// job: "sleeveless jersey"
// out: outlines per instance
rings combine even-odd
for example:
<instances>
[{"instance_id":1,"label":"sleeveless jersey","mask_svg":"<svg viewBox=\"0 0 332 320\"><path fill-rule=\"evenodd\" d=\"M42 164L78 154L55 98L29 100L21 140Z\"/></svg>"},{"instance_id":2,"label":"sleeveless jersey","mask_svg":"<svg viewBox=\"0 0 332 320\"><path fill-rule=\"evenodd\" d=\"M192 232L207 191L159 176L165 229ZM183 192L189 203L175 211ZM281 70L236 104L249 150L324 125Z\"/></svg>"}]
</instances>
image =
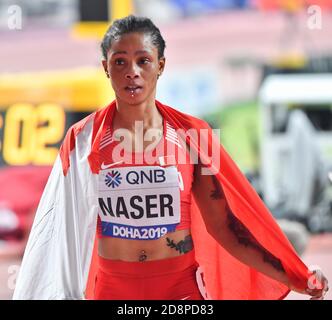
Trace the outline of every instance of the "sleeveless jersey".
<instances>
[{"instance_id":1,"label":"sleeveless jersey","mask_svg":"<svg viewBox=\"0 0 332 320\"><path fill-rule=\"evenodd\" d=\"M126 144L124 131L119 130L113 131L109 126L100 144L100 166L98 191L99 214L97 228L98 237L108 236L126 239L145 240L157 239L169 232L190 228L191 191L192 187L194 166L190 161L190 156L184 143L181 143L174 128L164 119L163 124L163 137L154 136L154 142L143 152L130 152L131 142Z\"/></svg>"}]
</instances>

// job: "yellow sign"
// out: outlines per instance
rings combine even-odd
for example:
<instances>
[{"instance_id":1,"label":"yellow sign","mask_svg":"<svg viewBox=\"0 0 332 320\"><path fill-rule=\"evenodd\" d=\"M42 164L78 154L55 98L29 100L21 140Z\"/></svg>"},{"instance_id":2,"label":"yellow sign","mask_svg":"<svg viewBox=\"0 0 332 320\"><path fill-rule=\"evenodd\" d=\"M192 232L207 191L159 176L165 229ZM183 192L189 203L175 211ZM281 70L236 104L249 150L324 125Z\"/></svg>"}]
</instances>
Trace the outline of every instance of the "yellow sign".
<instances>
[{"instance_id":1,"label":"yellow sign","mask_svg":"<svg viewBox=\"0 0 332 320\"><path fill-rule=\"evenodd\" d=\"M82 68L63 71L41 72L37 73L8 74L0 75L0 110L6 108L11 104L25 102L36 104L48 102L60 104L64 109L83 111L92 111L105 105L114 99L114 93L109 82L101 68Z\"/></svg>"},{"instance_id":2,"label":"yellow sign","mask_svg":"<svg viewBox=\"0 0 332 320\"><path fill-rule=\"evenodd\" d=\"M10 106L6 114L6 124L3 137L3 158L6 163L12 165L24 165L28 164L45 165L53 163L58 153L58 148L49 146L59 143L64 135L65 115L63 108L56 104L42 104L37 106L27 103L21 103Z\"/></svg>"},{"instance_id":3,"label":"yellow sign","mask_svg":"<svg viewBox=\"0 0 332 320\"><path fill-rule=\"evenodd\" d=\"M66 130L71 125L95 110L105 106L114 99L114 94L109 81L101 69L89 68L82 68L66 71L0 75L0 165L26 165L30 164L39 165L52 165L55 159Z\"/></svg>"}]
</instances>

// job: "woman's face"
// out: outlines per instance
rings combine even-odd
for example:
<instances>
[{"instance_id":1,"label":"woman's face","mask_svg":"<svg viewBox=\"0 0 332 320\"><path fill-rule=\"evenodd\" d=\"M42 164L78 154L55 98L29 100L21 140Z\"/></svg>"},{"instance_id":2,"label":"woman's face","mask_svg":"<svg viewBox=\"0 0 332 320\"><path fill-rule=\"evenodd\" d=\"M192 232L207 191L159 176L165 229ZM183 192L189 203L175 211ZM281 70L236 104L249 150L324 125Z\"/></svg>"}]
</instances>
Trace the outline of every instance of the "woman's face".
<instances>
[{"instance_id":1,"label":"woman's face","mask_svg":"<svg viewBox=\"0 0 332 320\"><path fill-rule=\"evenodd\" d=\"M107 55L107 61L103 60L103 65L105 70L109 75L113 89L118 100L128 104L134 105L142 103L150 99L154 99L158 75L162 73L165 63L165 58L158 59L158 48L152 44L150 35L135 32L123 35L112 43Z\"/></svg>"}]
</instances>

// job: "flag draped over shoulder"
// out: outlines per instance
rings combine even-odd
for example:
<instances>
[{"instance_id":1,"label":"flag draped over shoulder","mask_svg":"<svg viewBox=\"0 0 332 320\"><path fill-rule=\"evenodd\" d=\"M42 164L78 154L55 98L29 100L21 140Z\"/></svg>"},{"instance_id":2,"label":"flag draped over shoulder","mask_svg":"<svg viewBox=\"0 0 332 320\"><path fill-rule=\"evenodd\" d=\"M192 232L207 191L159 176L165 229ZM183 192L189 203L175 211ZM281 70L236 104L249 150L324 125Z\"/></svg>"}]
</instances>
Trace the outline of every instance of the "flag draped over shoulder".
<instances>
[{"instance_id":1,"label":"flag draped over shoulder","mask_svg":"<svg viewBox=\"0 0 332 320\"><path fill-rule=\"evenodd\" d=\"M22 263L14 294L14 299L93 299L96 272L98 267L96 228L98 209L98 174L100 166L99 147L101 139L112 120L116 106L113 101L109 106L94 113L71 127L68 131L40 202ZM191 129L206 129L208 133L206 141L200 141L191 136L182 136L203 162L211 158L208 153L215 147L220 159L220 165L210 161L210 166L222 188L228 205L232 213L250 232L260 246L279 261L287 274L291 284L295 287L305 289L310 275L306 266L301 260L258 195L221 145L206 122L173 109L156 101L156 106L164 118L176 129L183 129L183 133ZM283 299L289 291L288 287L241 263L224 250L208 233L196 203L193 198L191 217L192 221L191 228L195 249L196 258L203 273L204 281L209 299ZM208 144L203 149L203 143Z\"/></svg>"}]
</instances>

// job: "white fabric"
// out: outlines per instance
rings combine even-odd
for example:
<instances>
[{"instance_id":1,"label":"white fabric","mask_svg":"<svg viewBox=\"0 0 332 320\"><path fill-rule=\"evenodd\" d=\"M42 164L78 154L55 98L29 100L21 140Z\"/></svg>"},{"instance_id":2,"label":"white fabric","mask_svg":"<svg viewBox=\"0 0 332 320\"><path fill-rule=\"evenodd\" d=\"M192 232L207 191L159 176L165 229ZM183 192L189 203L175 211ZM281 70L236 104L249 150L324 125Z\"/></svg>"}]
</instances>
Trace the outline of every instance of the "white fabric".
<instances>
[{"instance_id":1,"label":"white fabric","mask_svg":"<svg viewBox=\"0 0 332 320\"><path fill-rule=\"evenodd\" d=\"M87 160L91 147L93 117L89 121L76 139L76 148L71 152L69 170L66 176L63 176L61 160L58 155L38 207L17 280L13 299L84 299L84 293L90 266L94 241L98 210L97 198L98 176L92 174Z\"/></svg>"}]
</instances>

